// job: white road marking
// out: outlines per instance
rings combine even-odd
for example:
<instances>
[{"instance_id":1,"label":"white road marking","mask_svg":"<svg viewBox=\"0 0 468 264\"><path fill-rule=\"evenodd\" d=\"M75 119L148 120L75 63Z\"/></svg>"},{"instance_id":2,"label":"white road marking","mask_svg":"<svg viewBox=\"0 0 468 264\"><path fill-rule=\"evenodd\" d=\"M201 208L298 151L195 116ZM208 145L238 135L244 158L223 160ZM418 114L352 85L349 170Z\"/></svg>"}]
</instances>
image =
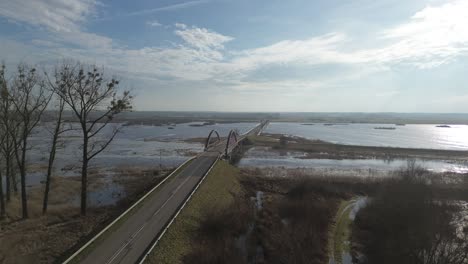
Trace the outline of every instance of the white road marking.
<instances>
[{"instance_id":1,"label":"white road marking","mask_svg":"<svg viewBox=\"0 0 468 264\"><path fill-rule=\"evenodd\" d=\"M160 212L178 191L193 175L194 174L192 174L187 176L187 177L176 189L162 205L150 218L146 220L142 226L134 233L131 235L129 240L125 244L121 246L117 252L105 263L107 264L112 263L128 245L133 242L133 241L143 229L149 222L150 219ZM201 162L198 166L197 166L191 171L196 172L204 163L205 162Z\"/></svg>"}]
</instances>

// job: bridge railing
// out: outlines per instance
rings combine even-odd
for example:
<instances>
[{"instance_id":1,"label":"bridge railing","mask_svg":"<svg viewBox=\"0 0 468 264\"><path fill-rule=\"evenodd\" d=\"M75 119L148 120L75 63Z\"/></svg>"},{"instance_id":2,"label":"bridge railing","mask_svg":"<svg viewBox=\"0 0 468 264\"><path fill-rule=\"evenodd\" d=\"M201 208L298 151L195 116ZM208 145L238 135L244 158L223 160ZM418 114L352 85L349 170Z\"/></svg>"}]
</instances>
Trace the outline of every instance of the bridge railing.
<instances>
[{"instance_id":1,"label":"bridge railing","mask_svg":"<svg viewBox=\"0 0 468 264\"><path fill-rule=\"evenodd\" d=\"M137 201L129 208L126 210L108 225L75 252L63 262L63 264L74 263L82 254L86 254L85 251L99 238L111 228L119 222L123 217L127 215L138 205L144 202L148 196L155 192L162 184L174 175L180 172L180 169L190 162L190 161L194 160L197 156L195 156L190 158L177 167L174 171L167 176L160 182Z\"/></svg>"}]
</instances>

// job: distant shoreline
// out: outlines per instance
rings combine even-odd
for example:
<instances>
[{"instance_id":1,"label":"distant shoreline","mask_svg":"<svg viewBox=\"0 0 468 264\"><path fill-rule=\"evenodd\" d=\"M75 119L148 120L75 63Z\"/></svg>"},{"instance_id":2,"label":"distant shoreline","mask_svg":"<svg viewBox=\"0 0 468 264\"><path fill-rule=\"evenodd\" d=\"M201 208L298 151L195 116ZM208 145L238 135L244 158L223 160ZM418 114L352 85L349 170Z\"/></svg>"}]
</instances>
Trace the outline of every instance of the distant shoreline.
<instances>
[{"instance_id":1,"label":"distant shoreline","mask_svg":"<svg viewBox=\"0 0 468 264\"><path fill-rule=\"evenodd\" d=\"M166 125L193 122L237 123L238 122L259 122L266 119L272 122L286 122L311 123L327 123L332 124L345 123L352 124L356 123L377 124L416 124L453 125L457 124L464 125L468 125L468 113L369 113L355 113L351 112L333 113L327 113L311 112L305 113L295 112L274 113L260 112L211 112L195 111L191 112L187 111L136 111L132 112L126 112L121 114L112 121L117 122L125 122L131 124ZM67 120L73 120L71 113L66 113Z\"/></svg>"}]
</instances>

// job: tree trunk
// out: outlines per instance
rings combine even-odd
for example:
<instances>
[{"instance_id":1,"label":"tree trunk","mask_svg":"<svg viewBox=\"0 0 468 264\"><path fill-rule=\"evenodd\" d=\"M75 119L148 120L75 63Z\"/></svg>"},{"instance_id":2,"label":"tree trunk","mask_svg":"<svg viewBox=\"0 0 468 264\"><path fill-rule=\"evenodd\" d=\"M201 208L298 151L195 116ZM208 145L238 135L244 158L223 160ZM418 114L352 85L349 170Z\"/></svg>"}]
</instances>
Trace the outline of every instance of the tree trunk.
<instances>
[{"instance_id":1,"label":"tree trunk","mask_svg":"<svg viewBox=\"0 0 468 264\"><path fill-rule=\"evenodd\" d=\"M88 144L88 139L86 133L87 132L83 132L85 133L84 137L83 152L82 173L81 194L81 215L86 215L87 203L87 180L88 158L87 154Z\"/></svg>"},{"instance_id":2,"label":"tree trunk","mask_svg":"<svg viewBox=\"0 0 468 264\"><path fill-rule=\"evenodd\" d=\"M50 187L51 175L52 171L53 161L55 157L55 149L51 151L49 158L49 162L47 171L45 189L44 193L43 204L42 212L44 215L47 211L48 202L48 198ZM53 148L55 148L55 141L53 144Z\"/></svg>"},{"instance_id":3,"label":"tree trunk","mask_svg":"<svg viewBox=\"0 0 468 264\"><path fill-rule=\"evenodd\" d=\"M10 157L6 157L6 176L5 174L6 182L6 201L9 202L11 198L11 192L10 169Z\"/></svg>"},{"instance_id":4,"label":"tree trunk","mask_svg":"<svg viewBox=\"0 0 468 264\"><path fill-rule=\"evenodd\" d=\"M27 220L28 216L27 200L26 187L26 159L27 139L23 137L23 146L21 150L22 151L21 156L21 164L19 164L20 169L21 183L21 193L22 213L22 218Z\"/></svg>"},{"instance_id":5,"label":"tree trunk","mask_svg":"<svg viewBox=\"0 0 468 264\"><path fill-rule=\"evenodd\" d=\"M3 179L0 171L0 219L3 219L5 215L5 204L3 190Z\"/></svg>"},{"instance_id":6,"label":"tree trunk","mask_svg":"<svg viewBox=\"0 0 468 264\"><path fill-rule=\"evenodd\" d=\"M17 178L15 173L12 174L13 170L14 169L10 168L10 177L13 189L13 191L16 195L18 192L18 185Z\"/></svg>"},{"instance_id":7,"label":"tree trunk","mask_svg":"<svg viewBox=\"0 0 468 264\"><path fill-rule=\"evenodd\" d=\"M52 173L53 165L55 158L57 141L58 139L58 135L60 128L60 122L59 120L55 129L53 138L52 143L51 150L49 154L48 168L47 171L45 189L44 194L43 205L43 209L42 211L44 215L47 211L48 201L48 196L50 188L51 175Z\"/></svg>"}]
</instances>

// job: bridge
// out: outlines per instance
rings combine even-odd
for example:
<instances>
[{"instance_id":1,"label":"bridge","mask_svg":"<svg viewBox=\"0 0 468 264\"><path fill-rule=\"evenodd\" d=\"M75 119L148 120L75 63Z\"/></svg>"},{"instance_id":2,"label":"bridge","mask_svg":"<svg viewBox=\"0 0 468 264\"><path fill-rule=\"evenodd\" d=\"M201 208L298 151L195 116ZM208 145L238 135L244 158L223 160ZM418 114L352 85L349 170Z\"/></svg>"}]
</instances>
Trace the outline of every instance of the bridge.
<instances>
[{"instance_id":1,"label":"bridge","mask_svg":"<svg viewBox=\"0 0 468 264\"><path fill-rule=\"evenodd\" d=\"M238 131L232 129L228 134L227 138L221 139L219 134L216 130L212 130L209 134L205 142L204 149L205 152L212 152L219 153L223 155L222 157L227 158L232 152L247 136L252 135L258 135L269 122L266 120L242 135L239 135ZM214 142L212 141L214 137Z\"/></svg>"},{"instance_id":2,"label":"bridge","mask_svg":"<svg viewBox=\"0 0 468 264\"><path fill-rule=\"evenodd\" d=\"M226 138L221 138L218 132L211 131L205 143L205 151L179 167L178 171L170 175L166 178L109 225L66 260L64 263L84 263L89 264L99 263L106 264L129 263L142 263L148 254L154 247L164 233L168 225L174 218L196 190L203 179L219 158L229 158L232 152L247 136L259 134L269 121L263 121L258 125L240 136L236 130L231 130Z\"/></svg>"}]
</instances>

